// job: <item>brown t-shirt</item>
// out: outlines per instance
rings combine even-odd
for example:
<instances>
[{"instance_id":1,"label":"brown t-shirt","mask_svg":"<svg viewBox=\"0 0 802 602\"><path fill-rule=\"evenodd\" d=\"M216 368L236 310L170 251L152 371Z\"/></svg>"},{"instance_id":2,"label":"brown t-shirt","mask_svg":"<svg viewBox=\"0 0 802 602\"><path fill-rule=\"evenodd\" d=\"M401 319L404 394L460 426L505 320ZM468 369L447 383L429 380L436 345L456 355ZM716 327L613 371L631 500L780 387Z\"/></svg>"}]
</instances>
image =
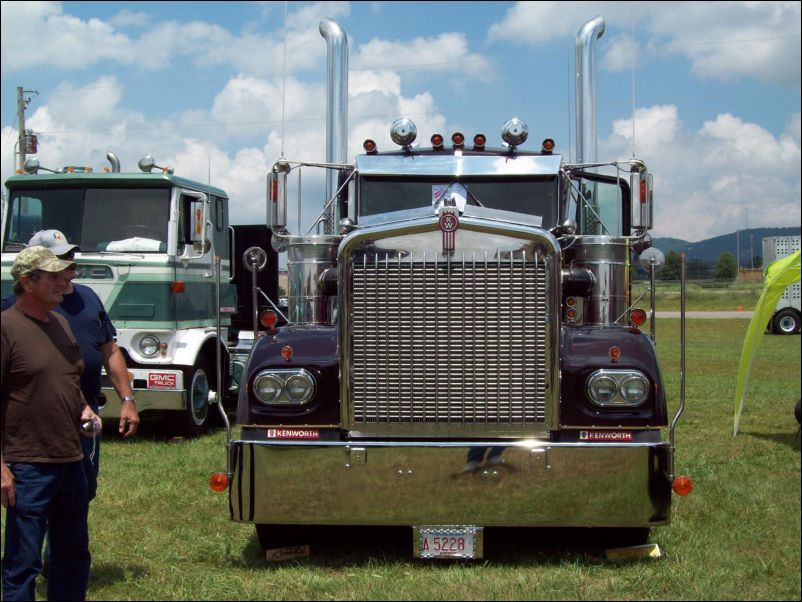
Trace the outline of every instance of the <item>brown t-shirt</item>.
<instances>
[{"instance_id":1,"label":"brown t-shirt","mask_svg":"<svg viewBox=\"0 0 802 602\"><path fill-rule=\"evenodd\" d=\"M81 350L64 318L51 310L48 322L43 322L24 314L16 305L3 313L1 323L0 359L2 366L0 381L2 408L2 442L3 460L8 463L19 462L65 463L80 460L83 456L79 435L80 415L86 404L80 388L80 378L83 368Z\"/></svg>"}]
</instances>

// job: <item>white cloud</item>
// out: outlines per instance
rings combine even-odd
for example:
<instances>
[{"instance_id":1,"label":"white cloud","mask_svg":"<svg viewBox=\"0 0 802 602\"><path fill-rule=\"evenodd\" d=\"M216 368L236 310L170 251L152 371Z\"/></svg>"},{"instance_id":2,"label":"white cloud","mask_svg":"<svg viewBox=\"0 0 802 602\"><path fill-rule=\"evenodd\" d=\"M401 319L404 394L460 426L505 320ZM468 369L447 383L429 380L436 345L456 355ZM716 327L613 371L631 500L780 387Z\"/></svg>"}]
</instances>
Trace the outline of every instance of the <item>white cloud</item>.
<instances>
[{"instance_id":1,"label":"white cloud","mask_svg":"<svg viewBox=\"0 0 802 602\"><path fill-rule=\"evenodd\" d=\"M461 73L472 77L487 78L492 74L492 62L484 56L469 51L467 38L464 33L450 32L426 38L418 37L411 40L390 40L375 38L360 46L353 58L350 68L357 69L388 68L405 71L439 73Z\"/></svg>"},{"instance_id":2,"label":"white cloud","mask_svg":"<svg viewBox=\"0 0 802 602\"><path fill-rule=\"evenodd\" d=\"M675 106L658 106L637 110L636 115L636 135L637 155L646 162L655 179L655 236L668 236L694 241L734 231L739 228L801 223L802 213L800 206L800 170L799 113L792 119L785 133L777 137L758 125L727 114L722 114L707 122L696 132L685 127ZM628 156L631 152L631 119L615 121L612 135L599 143L610 156Z\"/></svg>"}]
</instances>

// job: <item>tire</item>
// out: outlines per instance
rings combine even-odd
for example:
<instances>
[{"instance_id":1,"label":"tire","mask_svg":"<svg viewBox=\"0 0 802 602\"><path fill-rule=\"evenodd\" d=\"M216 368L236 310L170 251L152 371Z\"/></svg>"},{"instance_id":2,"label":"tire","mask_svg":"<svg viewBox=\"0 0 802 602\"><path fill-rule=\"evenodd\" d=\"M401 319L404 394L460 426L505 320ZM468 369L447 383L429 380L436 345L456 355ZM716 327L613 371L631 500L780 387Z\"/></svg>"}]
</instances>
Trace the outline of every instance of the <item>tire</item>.
<instances>
[{"instance_id":1,"label":"tire","mask_svg":"<svg viewBox=\"0 0 802 602\"><path fill-rule=\"evenodd\" d=\"M186 436L196 436L208 431L210 418L210 407L208 401L210 385L208 365L201 357L195 366L184 369L184 382L187 393L187 406L182 415L182 430Z\"/></svg>"},{"instance_id":2,"label":"tire","mask_svg":"<svg viewBox=\"0 0 802 602\"><path fill-rule=\"evenodd\" d=\"M800 316L794 309L785 309L780 311L775 315L773 324L774 324L773 332L783 335L796 334L800 332Z\"/></svg>"}]
</instances>

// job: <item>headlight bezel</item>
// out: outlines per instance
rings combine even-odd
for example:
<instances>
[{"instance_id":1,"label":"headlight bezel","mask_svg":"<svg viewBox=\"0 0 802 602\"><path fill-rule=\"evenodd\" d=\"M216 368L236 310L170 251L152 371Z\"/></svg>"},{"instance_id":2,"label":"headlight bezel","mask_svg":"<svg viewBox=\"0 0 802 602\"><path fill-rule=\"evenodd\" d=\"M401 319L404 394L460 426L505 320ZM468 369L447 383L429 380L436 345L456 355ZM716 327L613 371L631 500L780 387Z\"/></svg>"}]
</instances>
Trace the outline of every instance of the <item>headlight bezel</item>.
<instances>
[{"instance_id":1,"label":"headlight bezel","mask_svg":"<svg viewBox=\"0 0 802 602\"><path fill-rule=\"evenodd\" d=\"M149 334L142 336L138 343L138 349L142 356L148 358L152 358L158 355L160 349L161 343L159 339L156 335ZM146 352L146 346L150 346L149 341L152 341L153 349L152 353Z\"/></svg>"},{"instance_id":2,"label":"headlight bezel","mask_svg":"<svg viewBox=\"0 0 802 602\"><path fill-rule=\"evenodd\" d=\"M302 407L313 401L317 390L317 382L314 375L309 371L303 368L289 369L266 368L258 372L252 381L252 391L256 400L261 404L266 406L292 408ZM270 379L278 383L280 390L272 399L267 399L260 394L260 388L258 384L261 379ZM290 381L306 384L306 391L301 395L291 394L288 390L291 385Z\"/></svg>"},{"instance_id":3,"label":"headlight bezel","mask_svg":"<svg viewBox=\"0 0 802 602\"><path fill-rule=\"evenodd\" d=\"M588 376L585 388L586 398L595 407L606 409L610 408L619 409L636 408L644 404L649 397L652 387L651 382L647 375L638 370L628 369L598 369ZM623 393L624 385L634 380L642 385L642 392L636 396L631 398ZM609 391L610 383L615 383L614 395L600 395L600 387L606 386Z\"/></svg>"}]
</instances>

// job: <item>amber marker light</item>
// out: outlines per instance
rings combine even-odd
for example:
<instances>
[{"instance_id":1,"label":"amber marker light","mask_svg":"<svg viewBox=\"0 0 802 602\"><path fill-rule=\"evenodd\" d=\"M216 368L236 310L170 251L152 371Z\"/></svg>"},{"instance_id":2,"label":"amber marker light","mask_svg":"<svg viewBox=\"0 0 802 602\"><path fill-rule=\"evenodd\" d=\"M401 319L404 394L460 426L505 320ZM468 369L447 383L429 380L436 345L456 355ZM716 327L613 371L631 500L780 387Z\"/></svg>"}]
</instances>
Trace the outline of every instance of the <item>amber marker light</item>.
<instances>
[{"instance_id":1,"label":"amber marker light","mask_svg":"<svg viewBox=\"0 0 802 602\"><path fill-rule=\"evenodd\" d=\"M555 146L554 140L550 138L545 138L542 143L542 152L546 153L550 153L554 150Z\"/></svg>"},{"instance_id":2,"label":"amber marker light","mask_svg":"<svg viewBox=\"0 0 802 602\"><path fill-rule=\"evenodd\" d=\"M287 361L289 361L292 359L294 352L293 348L290 346L286 346L281 349L281 354L283 358Z\"/></svg>"},{"instance_id":3,"label":"amber marker light","mask_svg":"<svg viewBox=\"0 0 802 602\"><path fill-rule=\"evenodd\" d=\"M363 148L367 154L372 154L377 152L377 146L375 142L371 139L366 139L363 143Z\"/></svg>"},{"instance_id":4,"label":"amber marker light","mask_svg":"<svg viewBox=\"0 0 802 602\"><path fill-rule=\"evenodd\" d=\"M630 321L633 326L639 326L643 325L646 321L646 312L642 309L634 309L630 314Z\"/></svg>"},{"instance_id":5,"label":"amber marker light","mask_svg":"<svg viewBox=\"0 0 802 602\"><path fill-rule=\"evenodd\" d=\"M278 316L274 311L270 310L264 310L260 315L260 323L268 329L272 330L275 326L278 320Z\"/></svg>"},{"instance_id":6,"label":"amber marker light","mask_svg":"<svg viewBox=\"0 0 802 602\"><path fill-rule=\"evenodd\" d=\"M484 150L486 145L486 136L483 134L476 134L473 139L474 145L474 150Z\"/></svg>"},{"instance_id":7,"label":"amber marker light","mask_svg":"<svg viewBox=\"0 0 802 602\"><path fill-rule=\"evenodd\" d=\"M444 147L444 137L440 134L433 134L430 139L432 146L433 150L442 150Z\"/></svg>"},{"instance_id":8,"label":"amber marker light","mask_svg":"<svg viewBox=\"0 0 802 602\"><path fill-rule=\"evenodd\" d=\"M693 486L692 480L686 476L682 475L676 477L673 482L672 487L673 491L678 495L682 496L686 496L691 493Z\"/></svg>"},{"instance_id":9,"label":"amber marker light","mask_svg":"<svg viewBox=\"0 0 802 602\"><path fill-rule=\"evenodd\" d=\"M172 281L171 284L171 293L175 294L185 293L185 281Z\"/></svg>"},{"instance_id":10,"label":"amber marker light","mask_svg":"<svg viewBox=\"0 0 802 602\"><path fill-rule=\"evenodd\" d=\"M228 487L228 479L227 475L223 473L218 472L212 474L209 479L209 484L212 489L216 492L221 492L225 491Z\"/></svg>"},{"instance_id":11,"label":"amber marker light","mask_svg":"<svg viewBox=\"0 0 802 602\"><path fill-rule=\"evenodd\" d=\"M616 363L621 357L621 352L620 348L616 346L611 346L608 351L608 354L612 363Z\"/></svg>"},{"instance_id":12,"label":"amber marker light","mask_svg":"<svg viewBox=\"0 0 802 602\"><path fill-rule=\"evenodd\" d=\"M457 132L452 135L451 139L453 144L455 148L462 148L464 145L465 138L463 134L459 132Z\"/></svg>"}]
</instances>

